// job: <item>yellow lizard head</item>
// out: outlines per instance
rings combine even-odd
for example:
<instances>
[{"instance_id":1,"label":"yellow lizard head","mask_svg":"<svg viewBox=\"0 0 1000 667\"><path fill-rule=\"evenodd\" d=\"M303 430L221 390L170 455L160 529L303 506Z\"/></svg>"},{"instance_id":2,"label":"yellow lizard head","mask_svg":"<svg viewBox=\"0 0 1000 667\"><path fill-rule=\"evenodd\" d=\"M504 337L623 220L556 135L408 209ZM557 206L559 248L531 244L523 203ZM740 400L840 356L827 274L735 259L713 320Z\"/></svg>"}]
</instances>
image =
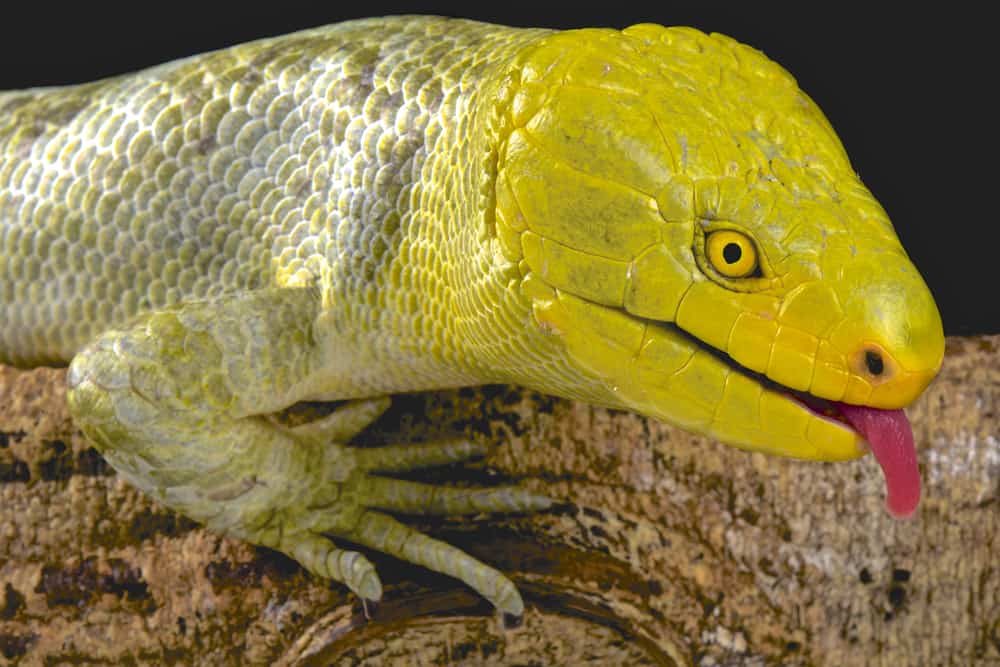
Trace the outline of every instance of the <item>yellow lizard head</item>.
<instances>
[{"instance_id":1,"label":"yellow lizard head","mask_svg":"<svg viewBox=\"0 0 1000 667\"><path fill-rule=\"evenodd\" d=\"M758 52L727 37L689 29L639 25L627 29L570 31L545 38L521 59L499 155L496 188L496 235L505 255L519 263L537 324L559 336L572 363L607 392L606 402L670 421L737 446L803 458L840 459L864 454L863 442L852 429L821 415L821 399L882 408L904 407L920 394L939 369L945 348L940 317L928 288L904 252L883 209L860 182L830 124L788 73Z\"/></svg>"}]
</instances>

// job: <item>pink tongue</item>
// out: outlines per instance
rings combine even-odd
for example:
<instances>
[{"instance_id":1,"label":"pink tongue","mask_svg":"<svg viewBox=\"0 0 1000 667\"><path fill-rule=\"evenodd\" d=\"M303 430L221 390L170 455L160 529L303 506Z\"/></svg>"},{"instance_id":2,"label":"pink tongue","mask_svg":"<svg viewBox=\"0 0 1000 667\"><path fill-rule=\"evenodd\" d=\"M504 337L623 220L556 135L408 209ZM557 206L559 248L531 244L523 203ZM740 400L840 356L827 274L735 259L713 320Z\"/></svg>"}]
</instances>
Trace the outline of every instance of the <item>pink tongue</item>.
<instances>
[{"instance_id":1,"label":"pink tongue","mask_svg":"<svg viewBox=\"0 0 1000 667\"><path fill-rule=\"evenodd\" d=\"M896 518L907 518L916 511L920 497L920 479L911 427L902 409L884 410L861 406L836 403L837 407L852 426L865 437L871 446L872 452L883 470L887 487L886 509Z\"/></svg>"}]
</instances>

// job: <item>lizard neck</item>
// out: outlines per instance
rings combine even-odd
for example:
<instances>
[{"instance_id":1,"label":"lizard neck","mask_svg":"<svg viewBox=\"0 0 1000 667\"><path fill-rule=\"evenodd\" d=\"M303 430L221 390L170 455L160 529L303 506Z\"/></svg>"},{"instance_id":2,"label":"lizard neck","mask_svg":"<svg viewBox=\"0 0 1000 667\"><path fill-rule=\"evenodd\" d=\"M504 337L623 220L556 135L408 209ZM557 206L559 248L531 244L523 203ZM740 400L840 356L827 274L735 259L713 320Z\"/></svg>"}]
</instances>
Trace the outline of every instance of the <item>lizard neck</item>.
<instances>
[{"instance_id":1,"label":"lizard neck","mask_svg":"<svg viewBox=\"0 0 1000 667\"><path fill-rule=\"evenodd\" d=\"M495 193L498 165L517 83L519 56L549 30L484 30L480 24L456 23L447 38L453 41L417 87L404 83L421 75L421 58L401 65L383 81L404 80L400 91L382 90L376 80L367 96L346 99L351 114L389 117L378 135L371 130L372 123L359 124L363 137L352 138L349 124L338 151L339 199L346 203L325 227L335 242L321 270L325 314L316 327L328 357L323 365L339 378L350 378L348 386L338 385L336 398L497 382L515 382L539 361L537 351L545 337L533 319L531 301L519 289L522 273L517 261L504 254L495 226ZM370 66L377 72L391 55L384 51ZM350 170L364 186L354 189Z\"/></svg>"}]
</instances>

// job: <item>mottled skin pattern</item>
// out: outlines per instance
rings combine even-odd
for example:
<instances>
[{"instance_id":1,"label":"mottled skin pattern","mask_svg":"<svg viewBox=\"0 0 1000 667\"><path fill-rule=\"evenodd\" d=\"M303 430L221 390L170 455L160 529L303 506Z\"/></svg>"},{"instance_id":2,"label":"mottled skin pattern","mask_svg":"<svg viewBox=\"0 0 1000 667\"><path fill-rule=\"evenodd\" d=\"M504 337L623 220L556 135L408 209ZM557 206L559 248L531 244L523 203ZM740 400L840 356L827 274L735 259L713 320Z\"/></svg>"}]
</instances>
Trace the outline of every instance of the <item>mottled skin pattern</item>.
<instances>
[{"instance_id":1,"label":"mottled skin pattern","mask_svg":"<svg viewBox=\"0 0 1000 667\"><path fill-rule=\"evenodd\" d=\"M69 400L75 419L120 474L167 505L228 534L283 550L317 574L342 581L365 599L378 600L382 585L368 560L331 542L339 536L461 578L509 615L522 613L522 601L508 578L451 547L421 535L379 510L434 513L531 510L548 507L548 499L516 488L448 489L378 476L481 455L482 446L462 441L370 449L342 446L385 408L388 393L505 381L662 418L742 447L806 458L837 459L861 455L865 444L852 429L807 410L774 383L829 399L885 407L908 405L935 375L944 351L940 320L929 292L903 252L882 209L858 180L829 124L788 75L762 55L725 37L656 26L558 33L431 18L403 17L346 23L260 41L87 85L0 94L0 360L23 365L71 361ZM739 232L756 261L754 273L731 278L705 250L708 237L722 229ZM265 417L301 400L353 399L324 420L291 429ZM885 367L875 374L864 358L874 351Z\"/></svg>"}]
</instances>

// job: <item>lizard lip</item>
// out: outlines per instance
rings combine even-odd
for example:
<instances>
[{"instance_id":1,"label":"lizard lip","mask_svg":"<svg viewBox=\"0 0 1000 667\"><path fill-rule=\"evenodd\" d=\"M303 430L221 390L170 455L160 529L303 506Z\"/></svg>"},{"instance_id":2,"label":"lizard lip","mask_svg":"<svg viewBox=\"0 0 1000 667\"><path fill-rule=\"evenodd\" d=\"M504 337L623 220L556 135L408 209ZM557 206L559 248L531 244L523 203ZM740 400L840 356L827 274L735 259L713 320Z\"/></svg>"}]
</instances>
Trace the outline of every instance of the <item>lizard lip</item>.
<instances>
[{"instance_id":1,"label":"lizard lip","mask_svg":"<svg viewBox=\"0 0 1000 667\"><path fill-rule=\"evenodd\" d=\"M864 451L868 451L868 442L864 434L858 431L838 406L838 403L804 392L788 388L775 383L773 387L781 389L784 394L817 416L859 434Z\"/></svg>"},{"instance_id":2,"label":"lizard lip","mask_svg":"<svg viewBox=\"0 0 1000 667\"><path fill-rule=\"evenodd\" d=\"M692 344L711 354L735 371L754 381L766 389L790 399L816 416L857 434L867 446L864 436L854 427L838 407L836 402L783 385L754 370L745 367L725 352L710 345L671 322L648 320L650 324L670 329L689 340Z\"/></svg>"},{"instance_id":3,"label":"lizard lip","mask_svg":"<svg viewBox=\"0 0 1000 667\"><path fill-rule=\"evenodd\" d=\"M921 495L921 481L911 426L902 408L888 409L832 401L786 387L742 366L726 354L703 343L689 334L684 334L702 349L710 352L734 371L740 373L757 382L765 389L786 397L816 417L856 435L856 443L859 453L873 453L883 472L886 485L886 508L894 518L908 518L916 513Z\"/></svg>"}]
</instances>

